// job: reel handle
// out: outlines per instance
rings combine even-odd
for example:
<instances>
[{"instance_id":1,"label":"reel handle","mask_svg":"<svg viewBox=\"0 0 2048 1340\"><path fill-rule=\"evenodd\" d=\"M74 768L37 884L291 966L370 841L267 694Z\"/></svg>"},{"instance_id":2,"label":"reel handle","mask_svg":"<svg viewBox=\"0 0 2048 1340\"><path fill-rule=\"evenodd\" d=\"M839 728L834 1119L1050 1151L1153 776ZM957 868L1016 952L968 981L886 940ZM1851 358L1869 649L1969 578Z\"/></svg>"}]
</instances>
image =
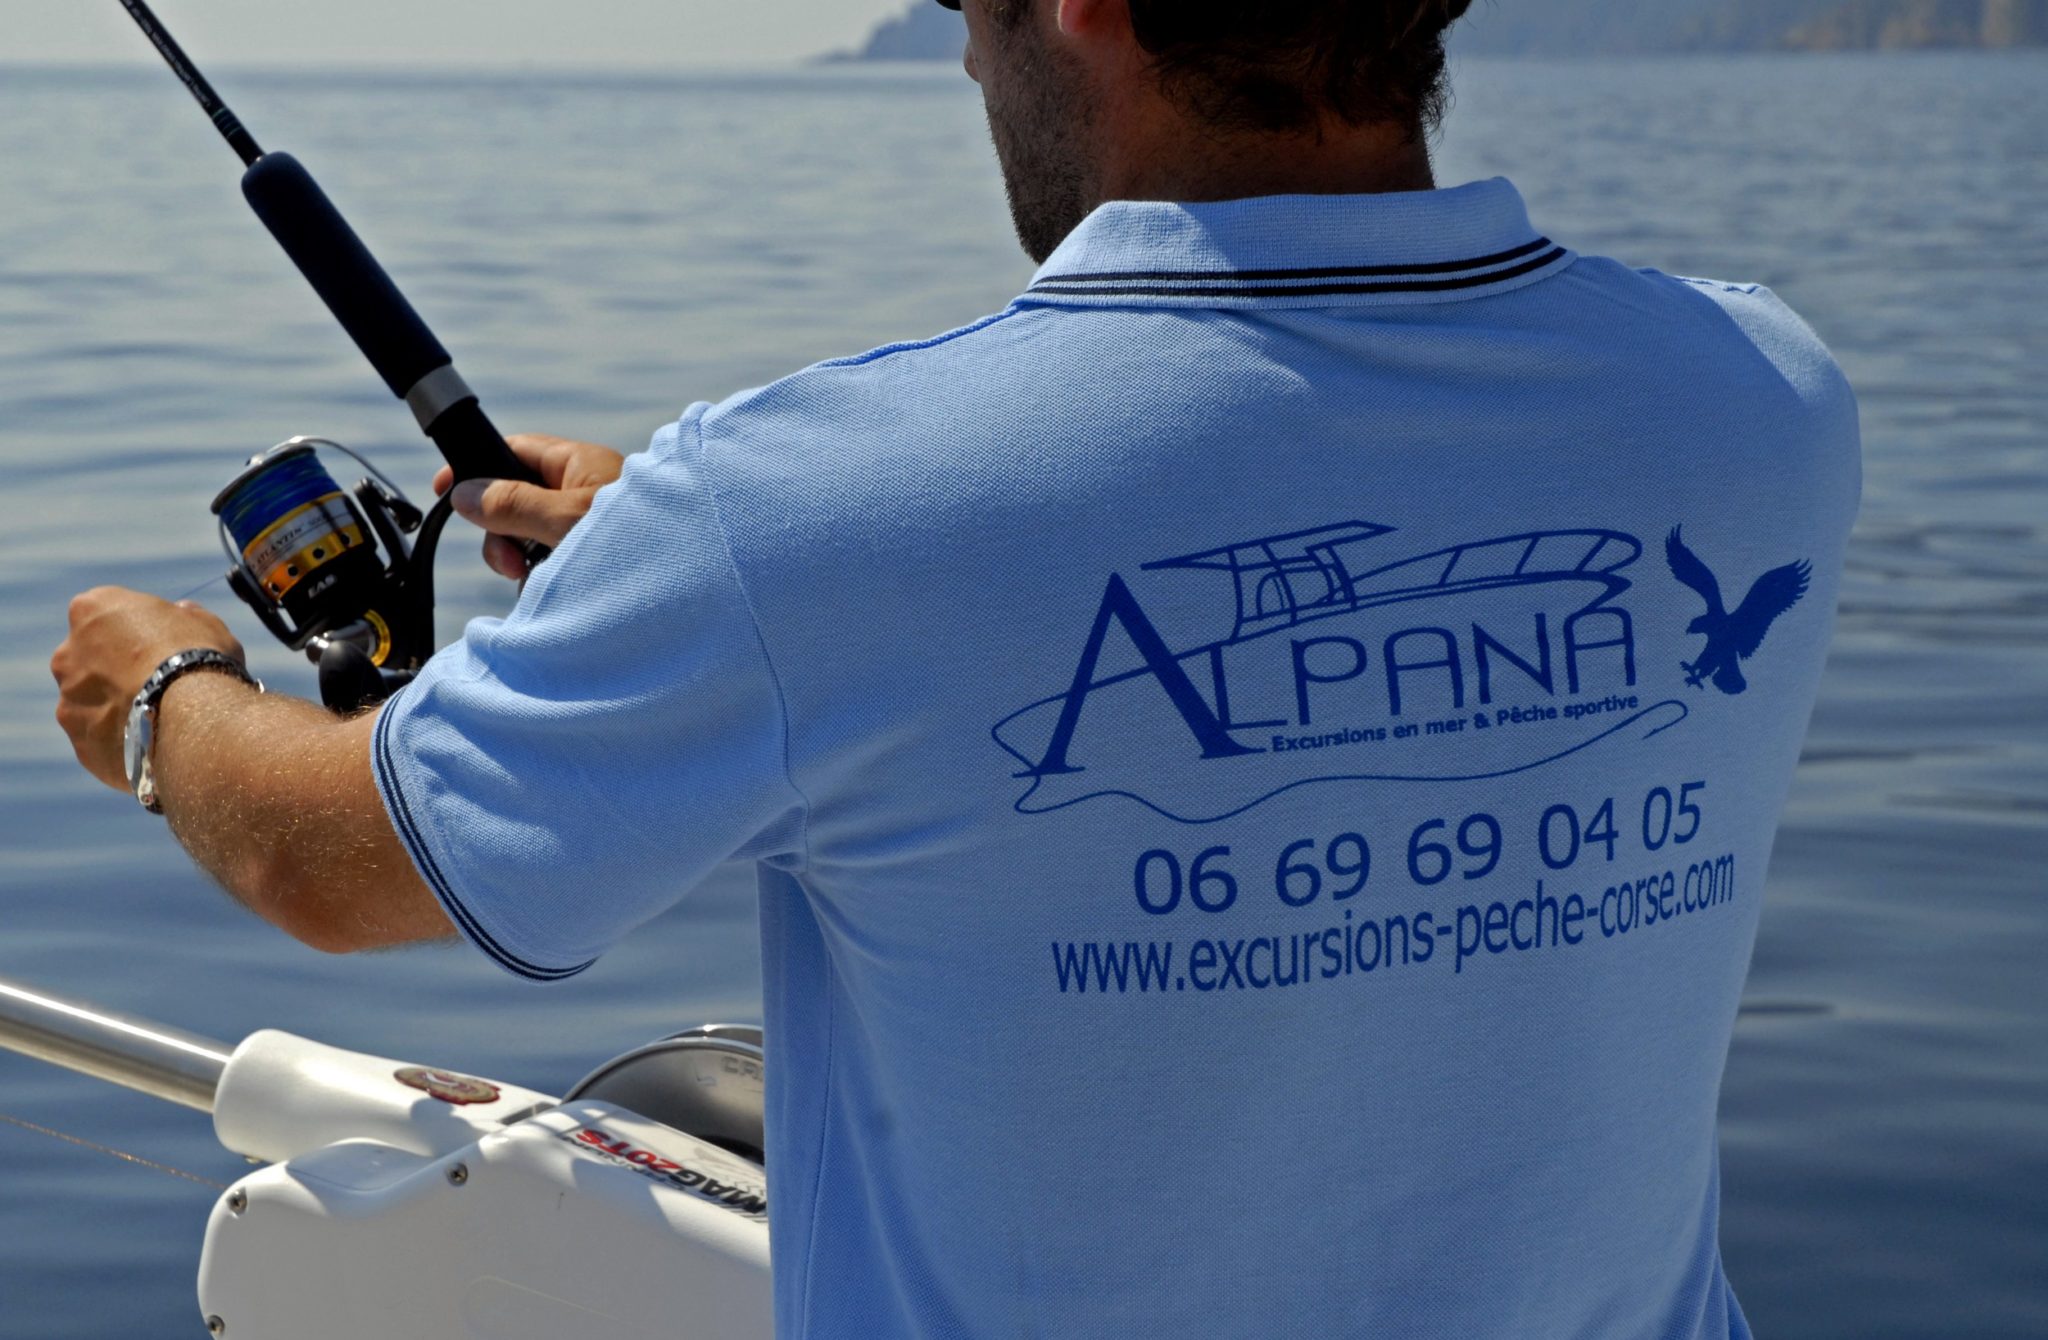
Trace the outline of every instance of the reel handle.
<instances>
[{"instance_id":1,"label":"reel handle","mask_svg":"<svg viewBox=\"0 0 2048 1340\"><path fill-rule=\"evenodd\" d=\"M307 170L289 153L271 152L258 158L243 175L242 190L249 204L395 395L410 404L424 432L435 442L459 481L474 478L506 478L539 484L539 476L516 457L453 366L452 357ZM546 546L522 542L530 564L547 557Z\"/></svg>"}]
</instances>

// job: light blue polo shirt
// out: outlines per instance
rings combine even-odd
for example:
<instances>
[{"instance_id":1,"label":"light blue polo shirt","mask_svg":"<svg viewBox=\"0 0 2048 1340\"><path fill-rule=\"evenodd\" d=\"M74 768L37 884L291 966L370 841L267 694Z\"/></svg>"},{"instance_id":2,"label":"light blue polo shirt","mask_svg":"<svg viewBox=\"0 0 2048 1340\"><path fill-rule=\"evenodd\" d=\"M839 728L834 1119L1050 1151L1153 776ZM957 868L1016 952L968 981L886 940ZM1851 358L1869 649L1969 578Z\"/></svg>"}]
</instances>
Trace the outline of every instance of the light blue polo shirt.
<instances>
[{"instance_id":1,"label":"light blue polo shirt","mask_svg":"<svg viewBox=\"0 0 2048 1340\"><path fill-rule=\"evenodd\" d=\"M953 333L814 367L664 428L529 584L510 618L478 621L381 714L374 757L392 820L453 919L495 961L531 979L567 977L731 859L759 866L771 1078L769 1148L778 1328L783 1337L1726 1337L1746 1334L1717 1252L1716 1095L1762 899L1768 854L1825 655L1860 471L1853 397L1814 334L1765 289L1669 277L1578 254L1534 230L1513 187L1499 180L1434 193L1103 206L1005 311Z\"/></svg>"}]
</instances>

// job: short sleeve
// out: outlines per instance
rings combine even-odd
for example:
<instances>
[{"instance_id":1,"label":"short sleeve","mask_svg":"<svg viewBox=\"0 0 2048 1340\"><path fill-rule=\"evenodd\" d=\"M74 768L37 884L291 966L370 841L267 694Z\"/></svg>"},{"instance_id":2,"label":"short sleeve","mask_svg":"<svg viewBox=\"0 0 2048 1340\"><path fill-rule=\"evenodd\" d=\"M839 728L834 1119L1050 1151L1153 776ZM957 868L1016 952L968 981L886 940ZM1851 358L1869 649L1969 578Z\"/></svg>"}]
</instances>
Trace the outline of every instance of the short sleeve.
<instances>
[{"instance_id":1,"label":"short sleeve","mask_svg":"<svg viewBox=\"0 0 2048 1340\"><path fill-rule=\"evenodd\" d=\"M804 807L788 777L782 702L699 455L698 406L627 463L621 480L601 491L590 513L532 578L509 617L477 620L382 709L371 744L377 783L394 827L423 877L463 934L502 966L529 979L556 980L579 972L622 935L678 901L720 863L737 858L798 860Z\"/></svg>"}]
</instances>

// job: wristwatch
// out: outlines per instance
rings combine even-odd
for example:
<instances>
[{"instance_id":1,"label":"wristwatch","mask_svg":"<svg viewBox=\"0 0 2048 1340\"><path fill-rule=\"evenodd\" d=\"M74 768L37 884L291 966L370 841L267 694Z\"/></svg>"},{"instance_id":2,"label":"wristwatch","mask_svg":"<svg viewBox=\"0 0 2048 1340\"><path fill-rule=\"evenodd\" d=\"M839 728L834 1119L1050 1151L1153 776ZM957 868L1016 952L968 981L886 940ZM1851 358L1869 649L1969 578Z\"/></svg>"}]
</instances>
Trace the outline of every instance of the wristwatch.
<instances>
[{"instance_id":1,"label":"wristwatch","mask_svg":"<svg viewBox=\"0 0 2048 1340\"><path fill-rule=\"evenodd\" d=\"M150 813L162 814L162 807L156 792L151 763L155 714L166 689L184 674L198 670L218 670L230 674L262 693L264 687L236 659L211 647L183 650L165 659L147 679L133 700L124 735L124 759L126 775L139 803Z\"/></svg>"}]
</instances>

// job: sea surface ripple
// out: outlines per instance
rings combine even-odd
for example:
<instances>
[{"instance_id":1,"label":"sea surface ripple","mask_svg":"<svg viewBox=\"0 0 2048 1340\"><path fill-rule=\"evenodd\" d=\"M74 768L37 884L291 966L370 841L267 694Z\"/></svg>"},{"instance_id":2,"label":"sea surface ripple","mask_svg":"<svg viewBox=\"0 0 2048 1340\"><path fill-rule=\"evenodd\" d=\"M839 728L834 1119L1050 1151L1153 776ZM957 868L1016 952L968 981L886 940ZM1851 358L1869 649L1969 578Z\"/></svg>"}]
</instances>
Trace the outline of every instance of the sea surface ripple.
<instances>
[{"instance_id":1,"label":"sea surface ripple","mask_svg":"<svg viewBox=\"0 0 2048 1340\"><path fill-rule=\"evenodd\" d=\"M2047 1336L2048 1096L2048 400L2048 59L2015 55L1465 61L1439 164L1446 182L1505 173L1521 184L1541 227L1576 247L1671 271L1769 283L1828 339L1861 394L1868 476L1834 652L1781 838L1723 1104L1728 1273L1765 1340ZM54 725L47 666L72 592L107 582L179 596L222 568L207 503L244 456L299 431L347 440L421 492L431 464L409 424L239 202L232 159L163 71L0 71L0 972L230 1040L264 1026L557 1091L608 1054L699 1020L758 1018L758 959L747 879L726 874L573 983L529 989L454 947L333 961L284 941L207 888L158 824L79 773ZM1003 304L1030 272L1013 246L975 92L950 65L630 79L216 72L216 83L268 146L290 148L312 167L437 327L502 425L637 446L692 399L717 397L817 359L952 327ZM210 1189L0 1124L0 1338L199 1334L192 1287ZM11 1057L0 1057L0 1111L226 1182L238 1173L200 1118ZM508 599L460 535L443 564L444 635ZM233 613L265 679L310 693L310 672Z\"/></svg>"}]
</instances>

